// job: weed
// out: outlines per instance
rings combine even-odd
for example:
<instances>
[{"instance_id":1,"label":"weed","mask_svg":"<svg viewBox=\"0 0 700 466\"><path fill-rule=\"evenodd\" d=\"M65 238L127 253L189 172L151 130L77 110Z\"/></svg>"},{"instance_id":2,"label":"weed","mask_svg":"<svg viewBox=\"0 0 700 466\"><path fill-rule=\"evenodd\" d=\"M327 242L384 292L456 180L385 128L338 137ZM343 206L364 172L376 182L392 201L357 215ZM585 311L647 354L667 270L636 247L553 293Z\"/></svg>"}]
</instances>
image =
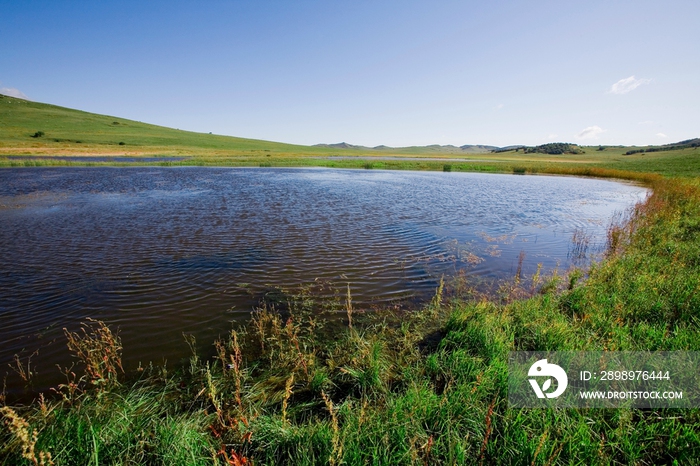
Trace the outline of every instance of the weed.
<instances>
[{"instance_id":1,"label":"weed","mask_svg":"<svg viewBox=\"0 0 700 466\"><path fill-rule=\"evenodd\" d=\"M321 392L322 398L331 417L332 435L332 444L333 448L329 460L329 464L334 465L339 464L342 457L343 449L342 442L340 436L340 430L337 417L332 400L323 392Z\"/></svg>"},{"instance_id":2,"label":"weed","mask_svg":"<svg viewBox=\"0 0 700 466\"><path fill-rule=\"evenodd\" d=\"M585 258L589 247L591 236L581 229L575 229L573 234L570 248L568 254L569 257L575 260L580 260Z\"/></svg>"},{"instance_id":3,"label":"weed","mask_svg":"<svg viewBox=\"0 0 700 466\"><path fill-rule=\"evenodd\" d=\"M522 278L522 269L524 260L526 255L524 250L521 250L519 254L518 261L517 269L515 275L515 281L516 287L520 282Z\"/></svg>"},{"instance_id":4,"label":"weed","mask_svg":"<svg viewBox=\"0 0 700 466\"><path fill-rule=\"evenodd\" d=\"M483 464L485 459L488 443L492 430L492 420L494 408L497 398L494 397L489 406L486 414L485 423L485 432L479 456L479 463Z\"/></svg>"},{"instance_id":5,"label":"weed","mask_svg":"<svg viewBox=\"0 0 700 466\"><path fill-rule=\"evenodd\" d=\"M538 263L536 273L533 275L530 293L534 295L535 291L539 285L541 280L541 273L543 264L542 263Z\"/></svg>"},{"instance_id":6,"label":"weed","mask_svg":"<svg viewBox=\"0 0 700 466\"><path fill-rule=\"evenodd\" d=\"M583 276L583 272L579 269L574 269L569 275L568 286L568 290L573 290L577 283L582 277Z\"/></svg>"},{"instance_id":7,"label":"weed","mask_svg":"<svg viewBox=\"0 0 700 466\"><path fill-rule=\"evenodd\" d=\"M282 422L287 424L287 408L289 400L293 392L292 388L294 383L294 374L293 372L287 380L285 386L285 393L282 405Z\"/></svg>"},{"instance_id":8,"label":"weed","mask_svg":"<svg viewBox=\"0 0 700 466\"><path fill-rule=\"evenodd\" d=\"M442 305L443 299L444 285L445 287L444 277L441 277L439 284L433 297L430 304L430 309L437 311Z\"/></svg>"},{"instance_id":9,"label":"weed","mask_svg":"<svg viewBox=\"0 0 700 466\"><path fill-rule=\"evenodd\" d=\"M352 306L352 302L349 282L347 285L346 307L346 311L348 319L348 328L352 329L352 315L353 311Z\"/></svg>"},{"instance_id":10,"label":"weed","mask_svg":"<svg viewBox=\"0 0 700 466\"><path fill-rule=\"evenodd\" d=\"M16 411L9 407L5 406L0 407L0 413L3 417L6 425L21 449L21 456L33 464L40 466L46 466L53 465L52 456L50 452L36 451L36 444L38 440L38 433L36 429L32 429L26 419L19 415Z\"/></svg>"},{"instance_id":11,"label":"weed","mask_svg":"<svg viewBox=\"0 0 700 466\"><path fill-rule=\"evenodd\" d=\"M34 373L32 370L31 360L33 357L38 355L38 350L27 357L26 362L22 362L19 355L15 354L13 358L14 364L10 365L10 368L19 375L21 379L27 386L31 385L32 379Z\"/></svg>"},{"instance_id":12,"label":"weed","mask_svg":"<svg viewBox=\"0 0 700 466\"><path fill-rule=\"evenodd\" d=\"M85 367L85 375L81 379L95 386L106 387L118 384L117 375L123 372L121 361L122 346L118 336L114 334L104 322L89 319L88 322L82 324L81 332L70 332L64 328L64 333L67 339L68 347Z\"/></svg>"},{"instance_id":13,"label":"weed","mask_svg":"<svg viewBox=\"0 0 700 466\"><path fill-rule=\"evenodd\" d=\"M239 342L237 330L231 330L228 345L218 339L215 343L217 353L222 364L222 369L224 377L231 373L233 378L234 386L234 399L239 408L242 408L242 400L241 396L243 383L245 379L245 374L243 366L243 358L241 346ZM228 353L226 346L228 346Z\"/></svg>"},{"instance_id":14,"label":"weed","mask_svg":"<svg viewBox=\"0 0 700 466\"><path fill-rule=\"evenodd\" d=\"M624 242L628 240L630 231L627 230L632 224L622 211L615 212L608 225L606 232L606 255L611 256L621 252Z\"/></svg>"}]
</instances>

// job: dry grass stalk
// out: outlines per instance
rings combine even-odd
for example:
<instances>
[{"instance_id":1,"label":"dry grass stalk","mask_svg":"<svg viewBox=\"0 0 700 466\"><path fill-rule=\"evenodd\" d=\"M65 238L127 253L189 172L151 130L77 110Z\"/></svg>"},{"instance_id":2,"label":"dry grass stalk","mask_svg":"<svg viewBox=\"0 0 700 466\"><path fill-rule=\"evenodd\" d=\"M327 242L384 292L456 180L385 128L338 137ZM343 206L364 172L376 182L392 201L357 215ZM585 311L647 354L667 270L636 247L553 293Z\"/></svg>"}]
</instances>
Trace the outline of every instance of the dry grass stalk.
<instances>
[{"instance_id":1,"label":"dry grass stalk","mask_svg":"<svg viewBox=\"0 0 700 466\"><path fill-rule=\"evenodd\" d=\"M525 257L525 251L521 250L518 260L518 266L516 272L515 279L516 287L520 282L522 278L522 270L523 264Z\"/></svg>"},{"instance_id":2,"label":"dry grass stalk","mask_svg":"<svg viewBox=\"0 0 700 466\"><path fill-rule=\"evenodd\" d=\"M431 435L426 443L426 444L421 447L424 451L423 458L424 465L428 466L430 464L430 454L434 443L434 439L433 435Z\"/></svg>"},{"instance_id":3,"label":"dry grass stalk","mask_svg":"<svg viewBox=\"0 0 700 466\"><path fill-rule=\"evenodd\" d=\"M251 319L251 323L252 323L260 342L261 348L261 353L265 353L265 323L264 323L261 310L256 310L252 315Z\"/></svg>"},{"instance_id":4,"label":"dry grass stalk","mask_svg":"<svg viewBox=\"0 0 700 466\"><path fill-rule=\"evenodd\" d=\"M436 310L441 306L443 298L444 286L444 275L440 280L439 284L437 288L434 296L431 302L431 309Z\"/></svg>"},{"instance_id":5,"label":"dry grass stalk","mask_svg":"<svg viewBox=\"0 0 700 466\"><path fill-rule=\"evenodd\" d=\"M242 372L241 368L242 362L242 353L240 345L238 341L238 335L236 331L231 331L231 346L232 352L229 356L231 363L231 368L234 374L235 392L235 398L237 403L241 408L242 404L241 396L242 376Z\"/></svg>"},{"instance_id":6,"label":"dry grass stalk","mask_svg":"<svg viewBox=\"0 0 700 466\"><path fill-rule=\"evenodd\" d=\"M538 263L536 272L533 276L532 279L531 294L534 294L538 285L540 284L541 278L541 272L543 267L543 263Z\"/></svg>"},{"instance_id":7,"label":"dry grass stalk","mask_svg":"<svg viewBox=\"0 0 700 466\"><path fill-rule=\"evenodd\" d=\"M282 422L286 424L287 422L286 416L287 412L288 402L293 392L292 388L294 383L294 374L293 372L287 380L285 386L285 394L282 405Z\"/></svg>"},{"instance_id":8,"label":"dry grass stalk","mask_svg":"<svg viewBox=\"0 0 700 466\"><path fill-rule=\"evenodd\" d=\"M41 414L44 419L47 419L49 414L53 409L53 407L49 407L46 401L43 393L42 392L39 396L39 406Z\"/></svg>"},{"instance_id":9,"label":"dry grass stalk","mask_svg":"<svg viewBox=\"0 0 700 466\"><path fill-rule=\"evenodd\" d=\"M50 452L36 451L35 447L38 440L38 431L30 428L29 422L11 408L6 406L0 407L0 413L5 419L5 424L21 447L23 458L38 466L49 466L54 465Z\"/></svg>"},{"instance_id":10,"label":"dry grass stalk","mask_svg":"<svg viewBox=\"0 0 700 466\"><path fill-rule=\"evenodd\" d=\"M190 374L193 375L197 374L200 370L199 359L196 346L196 337L191 334L187 334L183 332L182 334L185 341L190 349L191 354L190 359Z\"/></svg>"},{"instance_id":11,"label":"dry grass stalk","mask_svg":"<svg viewBox=\"0 0 700 466\"><path fill-rule=\"evenodd\" d=\"M64 384L58 384L57 389L52 388L51 390L57 393L60 393L63 398L66 402L71 403L82 390L79 383L80 381L75 372L72 371L73 365L69 368L61 368L57 365L62 373L66 376L67 382Z\"/></svg>"},{"instance_id":12,"label":"dry grass stalk","mask_svg":"<svg viewBox=\"0 0 700 466\"><path fill-rule=\"evenodd\" d=\"M302 367L304 371L305 375L308 381L309 376L307 359L301 349L298 336L298 328L294 324L291 316L287 321L285 325L285 331L287 335L288 341L290 341L294 347L297 353L298 358L298 362Z\"/></svg>"},{"instance_id":13,"label":"dry grass stalk","mask_svg":"<svg viewBox=\"0 0 700 466\"><path fill-rule=\"evenodd\" d=\"M531 463L531 466L535 466L537 457L542 447L543 446L548 434L548 430L544 430L546 431L541 435L540 440L538 444L538 446L534 454L533 459Z\"/></svg>"},{"instance_id":14,"label":"dry grass stalk","mask_svg":"<svg viewBox=\"0 0 700 466\"><path fill-rule=\"evenodd\" d=\"M13 358L14 364L9 365L11 369L18 374L25 384L30 384L32 377L34 374L31 369L31 361L32 357L38 354L38 349L28 357L26 362L26 366L22 362L16 353Z\"/></svg>"},{"instance_id":15,"label":"dry grass stalk","mask_svg":"<svg viewBox=\"0 0 700 466\"><path fill-rule=\"evenodd\" d=\"M349 283L348 282L347 286L346 309L348 318L348 326L351 330L352 328L352 315L353 311L352 306L352 302Z\"/></svg>"},{"instance_id":16,"label":"dry grass stalk","mask_svg":"<svg viewBox=\"0 0 700 466\"><path fill-rule=\"evenodd\" d=\"M332 400L328 397L324 391L320 391L327 409L330 413L333 433L333 437L332 441L333 445L333 449L329 460L329 464L334 465L339 464L342 457L342 445L340 437L340 432L338 420L334 408Z\"/></svg>"},{"instance_id":17,"label":"dry grass stalk","mask_svg":"<svg viewBox=\"0 0 700 466\"><path fill-rule=\"evenodd\" d=\"M576 229L573 234L572 239L572 246L570 251L569 256L575 259L581 259L585 258L589 247L591 237L584 231L580 229Z\"/></svg>"},{"instance_id":18,"label":"dry grass stalk","mask_svg":"<svg viewBox=\"0 0 700 466\"><path fill-rule=\"evenodd\" d=\"M566 444L562 442L559 446L553 453L547 461L546 466L550 466L558 457L561 451L565 445Z\"/></svg>"},{"instance_id":19,"label":"dry grass stalk","mask_svg":"<svg viewBox=\"0 0 700 466\"><path fill-rule=\"evenodd\" d=\"M209 398L216 411L218 419L223 426L224 423L223 416L223 412L221 402L219 395L218 389L213 379L211 371L207 361L206 370L206 377L207 387L206 387Z\"/></svg>"},{"instance_id":20,"label":"dry grass stalk","mask_svg":"<svg viewBox=\"0 0 700 466\"><path fill-rule=\"evenodd\" d=\"M279 341L282 334L282 323L280 317L269 309L266 304L261 307L256 309L253 313L251 319L255 333L260 344L261 354L267 354L269 360L273 361L275 354L271 349L267 347L266 343L272 346Z\"/></svg>"},{"instance_id":21,"label":"dry grass stalk","mask_svg":"<svg viewBox=\"0 0 700 466\"><path fill-rule=\"evenodd\" d=\"M492 417L495 404L497 397L494 397L492 401L489 406L486 416L485 421L486 426L485 433L481 448L479 457L480 465L484 463L488 442L492 429Z\"/></svg>"},{"instance_id":22,"label":"dry grass stalk","mask_svg":"<svg viewBox=\"0 0 700 466\"><path fill-rule=\"evenodd\" d=\"M64 328L64 332L67 338L68 347L85 366L85 375L90 383L97 386L107 386L117 384L117 378L118 372L123 372L121 361L121 353L122 349L121 342L118 336L114 334L104 322L91 319L88 319L88 323L82 323L82 333L70 332Z\"/></svg>"},{"instance_id":23,"label":"dry grass stalk","mask_svg":"<svg viewBox=\"0 0 700 466\"><path fill-rule=\"evenodd\" d=\"M621 253L625 245L628 241L631 235L633 228L632 219L637 215L631 215L631 210L626 213L620 212L616 212L609 224L606 233L606 256L609 257ZM638 204L634 207L637 214L641 213L643 206Z\"/></svg>"}]
</instances>

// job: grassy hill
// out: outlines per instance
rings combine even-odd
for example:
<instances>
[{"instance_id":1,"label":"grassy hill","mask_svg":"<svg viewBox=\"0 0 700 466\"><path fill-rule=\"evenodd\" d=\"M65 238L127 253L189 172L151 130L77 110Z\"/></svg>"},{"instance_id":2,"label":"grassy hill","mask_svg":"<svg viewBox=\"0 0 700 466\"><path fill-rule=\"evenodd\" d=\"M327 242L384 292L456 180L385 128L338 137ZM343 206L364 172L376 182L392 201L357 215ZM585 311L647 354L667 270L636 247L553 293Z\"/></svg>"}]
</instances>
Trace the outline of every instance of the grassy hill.
<instances>
[{"instance_id":1,"label":"grassy hill","mask_svg":"<svg viewBox=\"0 0 700 466\"><path fill-rule=\"evenodd\" d=\"M345 143L305 146L242 138L184 131L111 116L97 114L0 95L0 155L134 155L242 156L263 153L291 155L327 155L331 152L344 155L371 155L384 156L391 153L406 154L456 153L487 152L482 146L437 146L395 148L383 146L372 148Z\"/></svg>"},{"instance_id":2,"label":"grassy hill","mask_svg":"<svg viewBox=\"0 0 700 466\"><path fill-rule=\"evenodd\" d=\"M598 146L576 146L578 153L544 153L521 150L522 146L514 146L490 153L494 146L417 146L398 148L379 146L371 148L344 143L305 146L185 131L109 116L96 114L0 95L0 166L75 165L96 163L59 160L17 160L16 156L182 156L188 159L180 162L160 162L166 164L233 166L322 166L342 168L360 168L533 173L552 173L639 178L635 173L651 173L669 176L700 176L700 147L691 140L665 146L660 150L650 147ZM101 164L125 164L107 161Z\"/></svg>"},{"instance_id":3,"label":"grassy hill","mask_svg":"<svg viewBox=\"0 0 700 466\"><path fill-rule=\"evenodd\" d=\"M132 155L186 154L229 155L256 152L284 153L319 152L313 148L258 140L183 131L120 118L92 113L0 95L0 154L31 154L76 155L87 154Z\"/></svg>"}]
</instances>

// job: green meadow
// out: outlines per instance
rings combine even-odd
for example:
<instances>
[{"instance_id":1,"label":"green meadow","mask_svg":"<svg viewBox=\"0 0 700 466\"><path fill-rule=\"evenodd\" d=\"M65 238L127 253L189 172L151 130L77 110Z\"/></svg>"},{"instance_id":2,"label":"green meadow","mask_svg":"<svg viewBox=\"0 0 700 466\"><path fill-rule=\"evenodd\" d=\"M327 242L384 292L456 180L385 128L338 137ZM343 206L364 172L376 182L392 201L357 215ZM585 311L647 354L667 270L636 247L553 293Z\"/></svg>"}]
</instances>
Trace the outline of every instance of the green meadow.
<instances>
[{"instance_id":1,"label":"green meadow","mask_svg":"<svg viewBox=\"0 0 700 466\"><path fill-rule=\"evenodd\" d=\"M583 153L553 155L511 150L500 153L463 151L458 148L436 146L374 149L358 148L305 146L184 131L108 116L89 113L0 95L0 166L121 165L142 164L159 165L264 166L321 166L341 168L360 168L531 173L556 173L605 176L606 170L618 171L606 176L638 178L644 173L691 177L700 173L700 148L624 155L632 148L617 146L583 146ZM109 156L132 157L133 161L76 161L16 158L22 156ZM184 161L142 162L139 157L174 157L186 157ZM404 160L407 158L434 159L430 160Z\"/></svg>"},{"instance_id":2,"label":"green meadow","mask_svg":"<svg viewBox=\"0 0 700 466\"><path fill-rule=\"evenodd\" d=\"M700 464L700 409L511 409L507 400L507 360L509 351L556 350L700 350L700 151L696 148L628 154L628 147L583 147L583 153L551 155L517 152L456 154L411 148L382 150L298 146L181 131L4 97L0 97L0 164L4 167L71 164L80 162L19 159L7 155L110 155L145 156L187 156L182 162L160 162L165 165L300 166L563 174L631 179L647 184L654 193L625 217L609 226L606 256L585 270L558 271L549 275L515 276L487 295L459 276L438 286L430 304L410 312L391 310L363 313L353 307L351 289L338 288L335 300L317 300L312 286L289 290L278 305L267 303L252 312L250 320L216 342L196 341L187 335L181 343L194 349L188 365L178 369L150 366L126 375L121 366L121 345L117 330L97 321L88 321L81 332L65 334L77 366L66 372L66 382L28 404L1 406L0 465L160 464L206 465L355 465L511 464L520 465L605 465ZM310 158L333 156L426 156L435 161ZM19 363L16 371L30 384L32 371ZM214 358L201 358L195 348L211 348Z\"/></svg>"}]
</instances>

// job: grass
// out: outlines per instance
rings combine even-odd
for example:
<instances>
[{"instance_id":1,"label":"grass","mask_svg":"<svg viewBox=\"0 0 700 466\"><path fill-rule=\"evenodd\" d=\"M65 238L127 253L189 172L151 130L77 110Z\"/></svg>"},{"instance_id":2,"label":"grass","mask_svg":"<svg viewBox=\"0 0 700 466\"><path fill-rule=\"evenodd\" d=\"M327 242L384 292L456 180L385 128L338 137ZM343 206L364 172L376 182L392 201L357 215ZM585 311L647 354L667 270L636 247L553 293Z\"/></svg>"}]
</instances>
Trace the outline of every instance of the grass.
<instances>
[{"instance_id":1,"label":"grass","mask_svg":"<svg viewBox=\"0 0 700 466\"><path fill-rule=\"evenodd\" d=\"M204 361L194 351L189 366L172 374L162 367L148 367L134 375L121 373L121 342L109 327L100 322L86 322L83 332L65 334L79 365L66 371L67 382L26 406L1 407L0 464L226 464L314 464L500 464L533 465L578 464L700 464L700 409L660 410L509 409L507 402L507 355L512 350L700 350L700 182L697 155L692 149L622 157L623 147L577 154L564 163L536 154L501 154L487 162L324 160L292 156L282 147L276 157L208 154L194 158L198 163L317 164L377 168L504 171L519 173L553 173L635 179L651 186L653 195L609 228L606 258L586 271L576 270L567 275L516 277L491 296L480 295L459 278L438 288L431 303L416 312L382 311L369 314L353 309L350 288L337 294L346 298L320 304L307 289L289 297L284 309L264 305L253 313L249 322L214 344L216 358ZM52 127L35 125L25 132L30 144L52 136ZM344 318L342 327L323 320L320 308ZM583 251L587 242L583 235L576 244ZM75 136L90 141L86 133ZM31 138L39 130L44 136Z\"/></svg>"},{"instance_id":2,"label":"grass","mask_svg":"<svg viewBox=\"0 0 700 466\"><path fill-rule=\"evenodd\" d=\"M405 170L479 171L485 172L566 174L638 179L641 173L681 177L693 177L700 173L700 147L663 152L654 152L625 155L629 147L607 146L601 151L598 146L583 147L584 154L551 155L510 151L495 153L470 153L430 146L383 149L352 149L306 146L183 131L110 116L100 115L0 95L0 167L47 166L122 166L145 163L138 158L183 156L188 160L178 161L147 162L151 165L242 166L261 167L318 166L342 168L363 168ZM11 156L133 156L133 162L86 162L55 159L18 159ZM408 157L428 158L433 160L404 160Z\"/></svg>"}]
</instances>

